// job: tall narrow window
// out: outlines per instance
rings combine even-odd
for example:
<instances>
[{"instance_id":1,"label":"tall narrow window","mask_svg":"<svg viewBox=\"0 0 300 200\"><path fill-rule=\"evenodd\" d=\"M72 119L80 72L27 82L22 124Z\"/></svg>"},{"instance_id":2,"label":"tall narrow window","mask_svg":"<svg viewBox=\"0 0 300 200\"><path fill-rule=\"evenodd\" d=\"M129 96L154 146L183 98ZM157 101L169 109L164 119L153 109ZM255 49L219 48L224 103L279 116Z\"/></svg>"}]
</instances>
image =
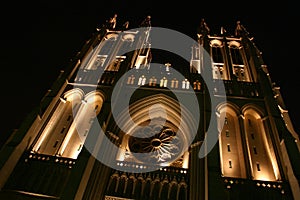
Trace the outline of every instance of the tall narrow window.
<instances>
[{"instance_id":1,"label":"tall narrow window","mask_svg":"<svg viewBox=\"0 0 300 200\"><path fill-rule=\"evenodd\" d=\"M245 129L248 153L251 163L252 173L252 177L256 180L274 181L279 179L280 177L278 165L276 164L277 162L271 139L269 139L268 132L266 132L265 125L262 119L260 113L256 109L252 108L248 108L244 114L245 120ZM253 132L255 134L255 140Z\"/></svg>"},{"instance_id":2,"label":"tall narrow window","mask_svg":"<svg viewBox=\"0 0 300 200\"><path fill-rule=\"evenodd\" d=\"M238 81L250 81L250 74L247 68L247 64L246 66L242 56L243 49L239 42L233 41L231 41L229 44L229 49L231 61L233 69L233 73L236 77Z\"/></svg>"},{"instance_id":3,"label":"tall narrow window","mask_svg":"<svg viewBox=\"0 0 300 200\"><path fill-rule=\"evenodd\" d=\"M212 74L214 79L220 79L225 80L223 79L228 79L227 73L226 71L224 58L223 45L221 41L216 39L215 39L210 42L210 54L212 58L212 70L213 74Z\"/></svg>"},{"instance_id":4,"label":"tall narrow window","mask_svg":"<svg viewBox=\"0 0 300 200\"><path fill-rule=\"evenodd\" d=\"M80 144L77 150L78 151L80 151L82 147L82 144Z\"/></svg>"},{"instance_id":5,"label":"tall narrow window","mask_svg":"<svg viewBox=\"0 0 300 200\"><path fill-rule=\"evenodd\" d=\"M157 80L153 75L149 80L149 86L156 86L157 82Z\"/></svg>"},{"instance_id":6,"label":"tall narrow window","mask_svg":"<svg viewBox=\"0 0 300 200\"><path fill-rule=\"evenodd\" d=\"M175 78L171 80L171 88L178 88L178 80Z\"/></svg>"},{"instance_id":7,"label":"tall narrow window","mask_svg":"<svg viewBox=\"0 0 300 200\"><path fill-rule=\"evenodd\" d=\"M127 80L127 84L129 85L133 85L134 83L135 78L134 75L130 75Z\"/></svg>"},{"instance_id":8,"label":"tall narrow window","mask_svg":"<svg viewBox=\"0 0 300 200\"><path fill-rule=\"evenodd\" d=\"M260 166L260 164L258 163L256 163L257 171L261 171Z\"/></svg>"},{"instance_id":9,"label":"tall narrow window","mask_svg":"<svg viewBox=\"0 0 300 200\"><path fill-rule=\"evenodd\" d=\"M257 150L255 146L254 145L253 150L254 154L257 154Z\"/></svg>"},{"instance_id":10,"label":"tall narrow window","mask_svg":"<svg viewBox=\"0 0 300 200\"><path fill-rule=\"evenodd\" d=\"M195 80L197 81L194 81L193 85L193 89L196 90L200 90L201 88L201 82L199 80Z\"/></svg>"},{"instance_id":11,"label":"tall narrow window","mask_svg":"<svg viewBox=\"0 0 300 200\"><path fill-rule=\"evenodd\" d=\"M192 50L192 55L190 63L190 72L193 73L199 73L200 75L201 71L202 66L203 68L203 63L201 61L203 53L201 50L202 50L199 45L193 45Z\"/></svg>"},{"instance_id":12,"label":"tall narrow window","mask_svg":"<svg viewBox=\"0 0 300 200\"><path fill-rule=\"evenodd\" d=\"M163 77L160 81L160 87L167 87L167 81L166 77Z\"/></svg>"},{"instance_id":13,"label":"tall narrow window","mask_svg":"<svg viewBox=\"0 0 300 200\"><path fill-rule=\"evenodd\" d=\"M88 131L90 127L89 119L95 118L95 112L99 114L102 104L103 100L103 96L99 92L95 92L90 94L86 96L86 101L82 101L82 91L78 89L74 89L67 91L64 95L64 99L60 99L48 123L44 126L41 134L34 145L32 151L36 153L54 156L58 155L63 157L76 159L80 151L77 151L76 146L82 144L86 138ZM75 126L80 123L80 127ZM71 107L75 104L74 108ZM98 95L92 95L95 93Z\"/></svg>"},{"instance_id":14,"label":"tall narrow window","mask_svg":"<svg viewBox=\"0 0 300 200\"><path fill-rule=\"evenodd\" d=\"M230 152L231 152L230 144L227 144L227 151Z\"/></svg>"},{"instance_id":15,"label":"tall narrow window","mask_svg":"<svg viewBox=\"0 0 300 200\"><path fill-rule=\"evenodd\" d=\"M53 146L53 148L56 148L59 142L59 140L56 140Z\"/></svg>"},{"instance_id":16,"label":"tall narrow window","mask_svg":"<svg viewBox=\"0 0 300 200\"><path fill-rule=\"evenodd\" d=\"M78 112L79 107L80 103L81 105L82 95L81 91L77 89L73 89L65 93L64 98L59 99L54 111L50 117L49 121L45 125L41 131L42 132L33 147L32 151L40 154L51 155L53 156L56 155L59 147L59 140L60 144L64 139L73 121L73 115Z\"/></svg>"},{"instance_id":17,"label":"tall narrow window","mask_svg":"<svg viewBox=\"0 0 300 200\"><path fill-rule=\"evenodd\" d=\"M146 81L146 77L143 75L139 78L138 83L138 85L141 86L145 85Z\"/></svg>"},{"instance_id":18,"label":"tall narrow window","mask_svg":"<svg viewBox=\"0 0 300 200\"><path fill-rule=\"evenodd\" d=\"M242 140L238 117L237 111L230 106L223 106L225 107L220 108L220 114L216 116L218 116L218 129L220 133L219 136L219 144L221 164L221 169L223 176L227 177L246 178L246 170L244 157L243 153ZM234 167L234 170L230 169ZM231 164L234 163L234 166Z\"/></svg>"},{"instance_id":19,"label":"tall narrow window","mask_svg":"<svg viewBox=\"0 0 300 200\"><path fill-rule=\"evenodd\" d=\"M104 98L100 92L92 92L85 95L84 100L79 110L77 115L75 116L74 121L68 131L57 152L60 156L65 157L76 159L79 154L86 139L89 131L91 127L93 122L97 115L101 110Z\"/></svg>"},{"instance_id":20,"label":"tall narrow window","mask_svg":"<svg viewBox=\"0 0 300 200\"><path fill-rule=\"evenodd\" d=\"M188 79L184 79L182 82L182 89L189 89L190 85L190 81L189 83Z\"/></svg>"},{"instance_id":21,"label":"tall narrow window","mask_svg":"<svg viewBox=\"0 0 300 200\"><path fill-rule=\"evenodd\" d=\"M60 133L63 133L65 131L66 127L64 126L61 131Z\"/></svg>"}]
</instances>

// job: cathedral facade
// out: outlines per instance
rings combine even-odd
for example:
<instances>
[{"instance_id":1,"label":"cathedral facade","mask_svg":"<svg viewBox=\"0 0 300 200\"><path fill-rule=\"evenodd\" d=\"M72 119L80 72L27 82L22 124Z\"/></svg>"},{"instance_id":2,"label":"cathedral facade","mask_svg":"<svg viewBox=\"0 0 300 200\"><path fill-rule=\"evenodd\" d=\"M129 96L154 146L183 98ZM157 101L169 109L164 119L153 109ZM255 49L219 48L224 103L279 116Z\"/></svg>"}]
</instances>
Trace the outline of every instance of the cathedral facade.
<instances>
[{"instance_id":1,"label":"cathedral facade","mask_svg":"<svg viewBox=\"0 0 300 200\"><path fill-rule=\"evenodd\" d=\"M203 18L200 23L194 39L172 30L151 26L151 16L147 16L138 28L129 29L127 21L121 27L116 26L116 14L102 26L97 28L71 62L60 74L56 81L43 99L38 109L34 110L5 144L0 153L0 199L124 200L128 199L159 200L245 200L259 199L286 200L300 200L300 153L299 136L294 130L279 89L272 81L266 64L251 35L238 20L234 33L228 33L221 27L220 33L212 33ZM157 57L163 57L162 63L154 62Z\"/></svg>"}]
</instances>

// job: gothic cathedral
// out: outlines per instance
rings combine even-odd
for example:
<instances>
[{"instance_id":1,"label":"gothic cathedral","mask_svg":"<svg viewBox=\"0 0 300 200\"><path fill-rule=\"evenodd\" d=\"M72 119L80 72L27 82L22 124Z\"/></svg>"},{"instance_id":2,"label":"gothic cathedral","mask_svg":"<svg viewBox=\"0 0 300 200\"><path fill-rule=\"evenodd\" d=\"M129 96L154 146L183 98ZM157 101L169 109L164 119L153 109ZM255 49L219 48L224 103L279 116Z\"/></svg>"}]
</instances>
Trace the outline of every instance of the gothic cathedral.
<instances>
[{"instance_id":1,"label":"gothic cathedral","mask_svg":"<svg viewBox=\"0 0 300 200\"><path fill-rule=\"evenodd\" d=\"M116 26L116 14L104 24L96 29L77 54L63 70L43 99L40 106L30 114L17 130L11 136L0 151L0 199L31 200L41 199L80 200L256 200L300 200L300 151L299 136L294 130L279 89L272 81L261 53L250 34L238 20L234 33L227 33L222 26L219 33L212 33L206 22L202 19L193 39L181 33L151 25L151 16L147 16L137 28L129 29L127 21L120 27Z\"/></svg>"}]
</instances>

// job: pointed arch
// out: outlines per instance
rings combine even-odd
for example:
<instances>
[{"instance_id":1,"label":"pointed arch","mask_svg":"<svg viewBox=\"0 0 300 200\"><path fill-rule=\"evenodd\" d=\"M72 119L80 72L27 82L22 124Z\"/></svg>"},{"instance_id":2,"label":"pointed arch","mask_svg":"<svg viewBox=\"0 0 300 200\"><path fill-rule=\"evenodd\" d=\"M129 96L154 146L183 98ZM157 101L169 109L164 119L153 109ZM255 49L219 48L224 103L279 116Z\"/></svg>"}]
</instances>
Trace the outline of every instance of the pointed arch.
<instances>
[{"instance_id":1,"label":"pointed arch","mask_svg":"<svg viewBox=\"0 0 300 200\"><path fill-rule=\"evenodd\" d=\"M227 65L227 61L225 55L226 54L225 51L224 45L222 41L218 39L214 39L210 41L210 54L212 58L212 75L214 79L227 80L230 78L229 73Z\"/></svg>"},{"instance_id":2,"label":"pointed arch","mask_svg":"<svg viewBox=\"0 0 300 200\"><path fill-rule=\"evenodd\" d=\"M132 198L132 196L134 192L136 180L135 176L132 174L128 177L125 191L125 197L128 198Z\"/></svg>"},{"instance_id":3,"label":"pointed arch","mask_svg":"<svg viewBox=\"0 0 300 200\"><path fill-rule=\"evenodd\" d=\"M178 199L178 183L176 178L175 175L169 185L169 191L168 195L169 199Z\"/></svg>"},{"instance_id":4,"label":"pointed arch","mask_svg":"<svg viewBox=\"0 0 300 200\"><path fill-rule=\"evenodd\" d=\"M159 198L159 193L161 189L161 185L162 187L160 180L160 179L158 176L152 183L151 195L151 199L154 200L160 199Z\"/></svg>"},{"instance_id":5,"label":"pointed arch","mask_svg":"<svg viewBox=\"0 0 300 200\"><path fill-rule=\"evenodd\" d=\"M137 178L134 186L134 197L135 199L139 199L143 196L143 192L145 181L141 173Z\"/></svg>"},{"instance_id":6,"label":"pointed arch","mask_svg":"<svg viewBox=\"0 0 300 200\"><path fill-rule=\"evenodd\" d=\"M94 120L99 113L102 107L104 100L104 96L102 92L98 91L93 91L86 94L72 124L69 129L67 134L60 148L59 149L58 154L62 156L62 157L77 158L78 154L80 153L86 139L89 131Z\"/></svg>"},{"instance_id":7,"label":"pointed arch","mask_svg":"<svg viewBox=\"0 0 300 200\"><path fill-rule=\"evenodd\" d=\"M183 177L182 176L182 180L179 182L178 187L178 200L187 200L188 198L188 192L187 190L188 186Z\"/></svg>"},{"instance_id":8,"label":"pointed arch","mask_svg":"<svg viewBox=\"0 0 300 200\"><path fill-rule=\"evenodd\" d=\"M227 103L222 104L217 107L217 113L216 113L218 121L219 141L220 157L221 171L223 176L241 178L246 178L246 172L244 156L243 149L242 140L241 129L239 121L239 117L240 113L238 108L235 104Z\"/></svg>"},{"instance_id":9,"label":"pointed arch","mask_svg":"<svg viewBox=\"0 0 300 200\"><path fill-rule=\"evenodd\" d=\"M178 194L179 192L178 196L178 200L187 200L188 198L187 197L188 193L187 192L187 188L186 187L181 185L178 190Z\"/></svg>"},{"instance_id":10,"label":"pointed arch","mask_svg":"<svg viewBox=\"0 0 300 200\"><path fill-rule=\"evenodd\" d=\"M160 195L159 196L161 200L168 200L169 186L169 181L167 175L164 176L166 177L162 180L161 185Z\"/></svg>"},{"instance_id":11,"label":"pointed arch","mask_svg":"<svg viewBox=\"0 0 300 200\"><path fill-rule=\"evenodd\" d=\"M119 183L117 189L117 195L119 196L123 196L126 190L128 178L125 172L120 176Z\"/></svg>"},{"instance_id":12,"label":"pointed arch","mask_svg":"<svg viewBox=\"0 0 300 200\"><path fill-rule=\"evenodd\" d=\"M191 112L184 107L176 100L166 95L162 94L155 94L157 95L148 96L137 101L130 105L128 109L130 114L131 119L129 119L126 117L126 111L120 113L116 118L118 122L118 126L122 127L125 133L122 143L125 147L125 148L130 149L128 142L130 137L141 130L141 127L145 127L145 129L154 129L160 125L167 127L166 132L167 129L171 130L175 133L177 138L176 141L180 142L178 153L177 152L176 157L172 157L166 165L168 165L179 158L187 149L194 136L193 134L197 132L197 122L195 121ZM126 159L125 152L124 150L120 150L117 157L118 159L122 160ZM133 125L130 120L134 121ZM176 140L171 140L174 142Z\"/></svg>"},{"instance_id":13,"label":"pointed arch","mask_svg":"<svg viewBox=\"0 0 300 200\"><path fill-rule=\"evenodd\" d=\"M81 103L83 96L84 98L84 93L81 89L77 88L69 90L63 94L62 98L60 98L56 106L54 111L52 112L47 124L41 132L39 137L34 145L32 151L41 154L52 155L56 155L59 147L62 143L67 132L73 121Z\"/></svg>"},{"instance_id":14,"label":"pointed arch","mask_svg":"<svg viewBox=\"0 0 300 200\"><path fill-rule=\"evenodd\" d=\"M149 200L150 199L151 191L151 186L152 180L151 178L147 178L145 181L145 184L143 192L143 199Z\"/></svg>"},{"instance_id":15,"label":"pointed arch","mask_svg":"<svg viewBox=\"0 0 300 200\"><path fill-rule=\"evenodd\" d=\"M117 189L119 182L120 177L118 173L116 171L115 173L111 175L107 188L107 193L110 195L114 195Z\"/></svg>"},{"instance_id":16,"label":"pointed arch","mask_svg":"<svg viewBox=\"0 0 300 200\"><path fill-rule=\"evenodd\" d=\"M256 117L263 118L267 115L266 114L263 109L259 106L255 104L251 103L248 103L246 104L242 107L241 107L240 111L241 109L241 114L243 114L243 116L246 112L250 112L252 109L253 113L254 115L254 113L258 116Z\"/></svg>"},{"instance_id":17,"label":"pointed arch","mask_svg":"<svg viewBox=\"0 0 300 200\"><path fill-rule=\"evenodd\" d=\"M248 155L250 162L251 175L254 180L275 181L280 180L279 166L278 165L269 131L271 130L268 125L267 117L261 108L256 105L250 104L246 104L242 109L244 124L244 129Z\"/></svg>"},{"instance_id":18,"label":"pointed arch","mask_svg":"<svg viewBox=\"0 0 300 200\"><path fill-rule=\"evenodd\" d=\"M243 81L248 82L252 81L252 79L250 71L245 52L243 45L240 42L236 41L229 41L228 44L229 55L232 66L233 73L236 77L238 81Z\"/></svg>"}]
</instances>

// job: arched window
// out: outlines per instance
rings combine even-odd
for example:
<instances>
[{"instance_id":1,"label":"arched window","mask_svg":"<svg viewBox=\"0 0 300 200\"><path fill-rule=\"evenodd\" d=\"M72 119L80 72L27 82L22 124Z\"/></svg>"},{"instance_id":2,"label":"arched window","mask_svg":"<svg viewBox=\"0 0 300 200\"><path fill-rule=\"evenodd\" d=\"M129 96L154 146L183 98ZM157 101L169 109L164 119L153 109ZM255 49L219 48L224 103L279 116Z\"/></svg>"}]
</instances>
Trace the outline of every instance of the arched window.
<instances>
[{"instance_id":1,"label":"arched window","mask_svg":"<svg viewBox=\"0 0 300 200\"><path fill-rule=\"evenodd\" d=\"M116 190L118 185L119 179L120 178L118 173L116 172L112 175L111 175L107 188L107 193L110 195L115 195Z\"/></svg>"},{"instance_id":2,"label":"arched window","mask_svg":"<svg viewBox=\"0 0 300 200\"><path fill-rule=\"evenodd\" d=\"M128 178L126 174L125 173L121 175L119 181L117 189L117 192L118 196L123 196L125 192L125 189Z\"/></svg>"},{"instance_id":3,"label":"arched window","mask_svg":"<svg viewBox=\"0 0 300 200\"><path fill-rule=\"evenodd\" d=\"M107 57L111 52L113 48L111 48L116 42L118 35L119 34L108 34L103 42L94 48L84 57L81 65L81 69L90 70L95 70L99 67L104 67L105 61ZM101 48L98 47L101 45Z\"/></svg>"},{"instance_id":4,"label":"arched window","mask_svg":"<svg viewBox=\"0 0 300 200\"><path fill-rule=\"evenodd\" d=\"M182 82L182 89L189 89L190 87L190 81L189 83L188 79L184 79Z\"/></svg>"},{"instance_id":5,"label":"arched window","mask_svg":"<svg viewBox=\"0 0 300 200\"><path fill-rule=\"evenodd\" d=\"M111 34L107 34L104 41L101 43L102 47L99 52L99 55L110 55L114 48L112 48L116 43L118 38L118 34L114 33L109 33Z\"/></svg>"},{"instance_id":6,"label":"arched window","mask_svg":"<svg viewBox=\"0 0 300 200\"><path fill-rule=\"evenodd\" d=\"M167 81L166 77L163 77L160 81L160 87L167 87L167 83L168 79Z\"/></svg>"},{"instance_id":7,"label":"arched window","mask_svg":"<svg viewBox=\"0 0 300 200\"><path fill-rule=\"evenodd\" d=\"M152 183L151 179L147 179L145 183L144 189L143 192L143 199L150 199L151 191L151 181Z\"/></svg>"},{"instance_id":8,"label":"arched window","mask_svg":"<svg viewBox=\"0 0 300 200\"><path fill-rule=\"evenodd\" d=\"M136 177L135 179L134 175L131 175L128 179L126 186L125 197L130 198L132 198L133 194L134 190L133 192L135 181L136 183Z\"/></svg>"},{"instance_id":9,"label":"arched window","mask_svg":"<svg viewBox=\"0 0 300 200\"><path fill-rule=\"evenodd\" d=\"M174 77L171 81L171 88L178 88L178 80L175 78Z\"/></svg>"},{"instance_id":10,"label":"arched window","mask_svg":"<svg viewBox=\"0 0 300 200\"><path fill-rule=\"evenodd\" d=\"M146 84L146 78L143 74L140 78L139 76L138 85L141 86L142 86Z\"/></svg>"},{"instance_id":11,"label":"arched window","mask_svg":"<svg viewBox=\"0 0 300 200\"><path fill-rule=\"evenodd\" d=\"M233 69L233 73L236 77L238 81L250 81L250 74L246 64L245 63L243 59L243 48L240 43L235 41L231 41L229 44L229 52L230 58L232 65Z\"/></svg>"},{"instance_id":12,"label":"arched window","mask_svg":"<svg viewBox=\"0 0 300 200\"><path fill-rule=\"evenodd\" d=\"M160 195L160 199L163 200L168 200L169 186L169 182L167 179L163 181L162 184Z\"/></svg>"},{"instance_id":13,"label":"arched window","mask_svg":"<svg viewBox=\"0 0 300 200\"><path fill-rule=\"evenodd\" d=\"M170 183L169 195L169 199L180 200L176 197L178 197L178 184L176 178L174 177L172 181Z\"/></svg>"},{"instance_id":14,"label":"arched window","mask_svg":"<svg viewBox=\"0 0 300 200\"><path fill-rule=\"evenodd\" d=\"M193 89L196 90L200 90L201 88L201 82L198 80L197 80L193 82Z\"/></svg>"},{"instance_id":15,"label":"arched window","mask_svg":"<svg viewBox=\"0 0 300 200\"><path fill-rule=\"evenodd\" d=\"M201 69L200 56L200 49L199 45L193 45L192 48L192 55L190 63L190 72L193 73L201 73Z\"/></svg>"},{"instance_id":16,"label":"arched window","mask_svg":"<svg viewBox=\"0 0 300 200\"><path fill-rule=\"evenodd\" d=\"M159 197L161 186L160 179L156 180L158 181L153 181L152 185L153 184L152 188L151 197L151 199L155 200L160 198Z\"/></svg>"},{"instance_id":17,"label":"arched window","mask_svg":"<svg viewBox=\"0 0 300 200\"><path fill-rule=\"evenodd\" d=\"M133 85L135 80L135 76L134 75L130 75L127 80L127 84L129 85Z\"/></svg>"},{"instance_id":18,"label":"arched window","mask_svg":"<svg viewBox=\"0 0 300 200\"><path fill-rule=\"evenodd\" d=\"M255 109L251 107L246 108L243 113L244 115L244 122L245 132L248 154L250 161L250 165L252 177L256 180L275 181L280 179L280 175L274 150L270 136L266 128L267 124L262 118L260 113Z\"/></svg>"},{"instance_id":19,"label":"arched window","mask_svg":"<svg viewBox=\"0 0 300 200\"><path fill-rule=\"evenodd\" d=\"M149 86L156 86L157 82L157 80L153 75L149 80Z\"/></svg>"},{"instance_id":20,"label":"arched window","mask_svg":"<svg viewBox=\"0 0 300 200\"><path fill-rule=\"evenodd\" d=\"M78 89L74 89L65 93L64 98L60 98L50 119L47 123L43 130L41 130L41 134L34 145L32 151L41 154L52 155L56 155L70 127L74 120L75 116L78 112L79 106L84 95L82 91Z\"/></svg>"},{"instance_id":21,"label":"arched window","mask_svg":"<svg viewBox=\"0 0 300 200\"><path fill-rule=\"evenodd\" d=\"M49 121L42 131L42 133L33 147L32 151L41 154L56 156L56 155L68 158L76 159L81 151L93 121L96 116L100 111L104 100L104 98L102 94L98 92L93 92L86 95L83 100L83 92L78 89L74 89L64 93L65 100L61 99L58 104L56 108Z\"/></svg>"},{"instance_id":22,"label":"arched window","mask_svg":"<svg viewBox=\"0 0 300 200\"><path fill-rule=\"evenodd\" d=\"M219 144L221 164L221 170L223 175L227 177L246 178L245 162L243 152L242 140L237 110L232 106L228 104L219 108L217 116L218 118L218 122L219 140Z\"/></svg>"},{"instance_id":23,"label":"arched window","mask_svg":"<svg viewBox=\"0 0 300 200\"><path fill-rule=\"evenodd\" d=\"M210 54L212 58L212 67L213 77L214 79L218 79L227 80L228 78L228 74L226 68L224 57L224 47L222 41L215 39L214 39L210 41Z\"/></svg>"},{"instance_id":24,"label":"arched window","mask_svg":"<svg viewBox=\"0 0 300 200\"><path fill-rule=\"evenodd\" d=\"M81 106L71 126L58 151L58 155L65 157L76 159L79 154L84 143L87 137L87 130L90 130L94 120L100 111L102 107L104 99L103 95L99 92L92 92L87 94L82 102Z\"/></svg>"},{"instance_id":25,"label":"arched window","mask_svg":"<svg viewBox=\"0 0 300 200\"><path fill-rule=\"evenodd\" d=\"M144 180L142 176L141 176L137 178L134 190L134 195L135 199L140 199L142 197L142 193Z\"/></svg>"},{"instance_id":26,"label":"arched window","mask_svg":"<svg viewBox=\"0 0 300 200\"><path fill-rule=\"evenodd\" d=\"M189 199L187 197L188 194L187 189L187 185L185 184L179 184L178 195L178 200L185 200Z\"/></svg>"}]
</instances>

